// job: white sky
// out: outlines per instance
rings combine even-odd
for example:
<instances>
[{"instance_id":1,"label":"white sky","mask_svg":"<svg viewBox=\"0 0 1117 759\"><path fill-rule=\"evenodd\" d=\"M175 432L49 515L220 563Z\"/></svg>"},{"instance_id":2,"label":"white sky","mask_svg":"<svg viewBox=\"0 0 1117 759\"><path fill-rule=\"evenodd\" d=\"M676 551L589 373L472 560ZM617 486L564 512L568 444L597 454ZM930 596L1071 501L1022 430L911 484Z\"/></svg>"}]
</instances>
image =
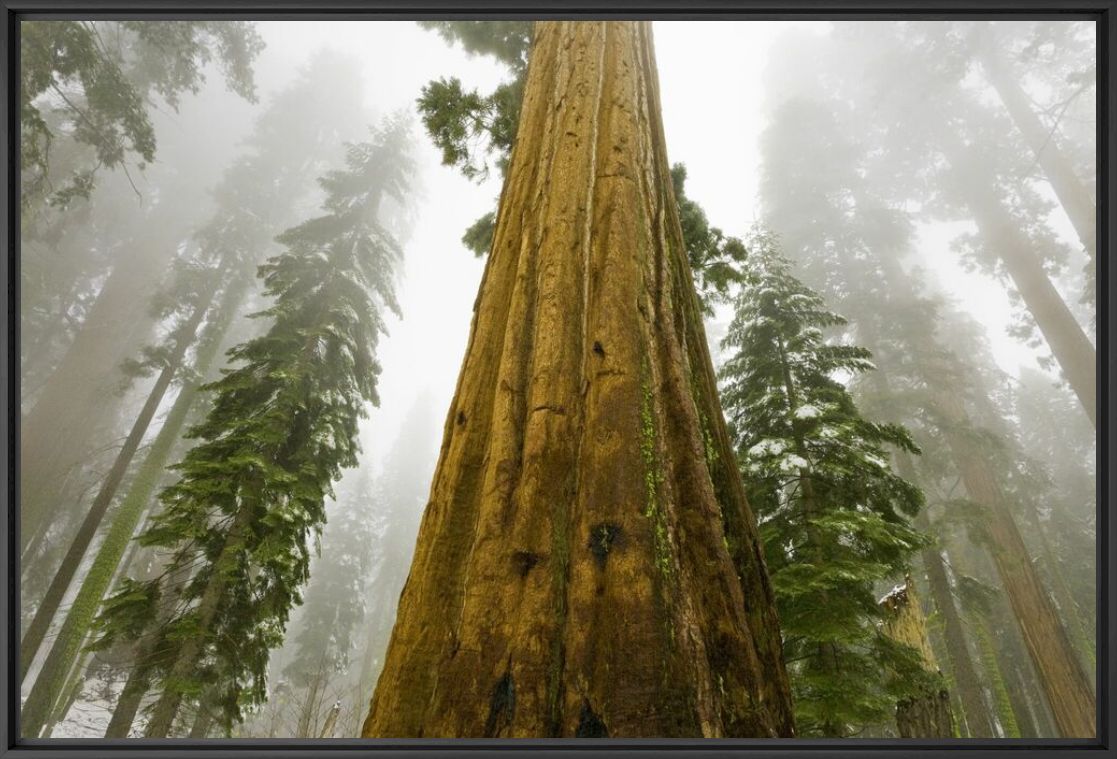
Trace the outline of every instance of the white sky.
<instances>
[{"instance_id":1,"label":"white sky","mask_svg":"<svg viewBox=\"0 0 1117 759\"><path fill-rule=\"evenodd\" d=\"M763 77L770 45L788 26L807 26L823 34L830 22L698 22L655 22L655 34L664 119L670 161L683 161L688 167L688 193L703 205L712 223L730 234L742 235L757 218L758 139L763 127ZM464 249L459 240L467 226L494 206L500 184L494 178L479 186L466 180L454 169L440 166L438 155L416 120L416 144L422 188L416 204L414 232L406 245L406 266L399 288L404 319L394 323L379 352L384 370L380 380L381 406L366 426L365 453L379 461L394 439L401 419L424 388L429 390L440 425L450 401L465 347L483 262ZM351 54L363 64L366 101L378 116L403 108L414 111L414 100L425 83L442 76L458 76L467 87L491 88L503 78L502 68L486 58L470 58L412 22L261 22L258 27L267 44L257 64L261 97L287 84L294 71L322 46ZM996 359L1005 370L1015 374L1021 364L1036 365L1033 351L1004 334L1011 317L1008 297L1001 285L979 274L966 272L955 256L936 255L930 266L942 286L987 327ZM919 239L926 248L945 251L956 229L923 226Z\"/></svg>"}]
</instances>

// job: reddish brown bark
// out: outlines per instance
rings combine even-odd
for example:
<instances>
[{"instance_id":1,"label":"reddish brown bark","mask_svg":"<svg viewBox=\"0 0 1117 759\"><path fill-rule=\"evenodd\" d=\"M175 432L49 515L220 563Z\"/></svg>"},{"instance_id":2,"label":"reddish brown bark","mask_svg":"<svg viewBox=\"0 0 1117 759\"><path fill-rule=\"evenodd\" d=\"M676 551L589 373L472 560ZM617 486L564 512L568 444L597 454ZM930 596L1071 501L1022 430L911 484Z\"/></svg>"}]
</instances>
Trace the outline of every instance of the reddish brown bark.
<instances>
[{"instance_id":1,"label":"reddish brown bark","mask_svg":"<svg viewBox=\"0 0 1117 759\"><path fill-rule=\"evenodd\" d=\"M541 22L537 25L519 126L469 343L398 617L363 735L384 737L451 736L786 736L792 733L790 701L774 606L751 513L745 501L716 394L713 372L686 258L665 153L649 24L626 22Z\"/></svg>"}]
</instances>

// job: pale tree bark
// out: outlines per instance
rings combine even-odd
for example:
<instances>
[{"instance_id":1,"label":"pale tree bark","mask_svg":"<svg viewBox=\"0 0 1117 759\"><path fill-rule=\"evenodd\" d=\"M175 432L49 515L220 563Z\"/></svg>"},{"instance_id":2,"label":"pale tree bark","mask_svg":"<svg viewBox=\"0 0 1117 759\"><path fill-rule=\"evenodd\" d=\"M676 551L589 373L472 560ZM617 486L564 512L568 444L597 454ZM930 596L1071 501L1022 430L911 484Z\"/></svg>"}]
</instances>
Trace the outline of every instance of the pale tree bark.
<instances>
[{"instance_id":1,"label":"pale tree bark","mask_svg":"<svg viewBox=\"0 0 1117 759\"><path fill-rule=\"evenodd\" d=\"M539 22L536 29L519 126L468 346L415 554L381 676L362 732L367 737L496 736L789 736L794 731L774 602L718 401L714 376L683 244L665 151L650 27L646 22Z\"/></svg>"},{"instance_id":2,"label":"pale tree bark","mask_svg":"<svg viewBox=\"0 0 1117 759\"><path fill-rule=\"evenodd\" d=\"M1016 126L1035 155L1035 160L1043 170L1062 207L1070 220L1081 243L1092 259L1096 256L1096 205L1090 192L1075 173L1069 160L1060 147L1053 128L1045 127L1036 114L1025 91L997 48L996 38L989 24L977 24L976 46L979 59L986 74Z\"/></svg>"},{"instance_id":3,"label":"pale tree bark","mask_svg":"<svg viewBox=\"0 0 1117 759\"><path fill-rule=\"evenodd\" d=\"M1042 584L1017 527L1001 485L985 460L979 441L961 431L965 429L965 413L958 395L941 387L935 394L934 403L942 418L953 458L969 497L982 508L982 523L992 557L1007 597L1020 626L1026 646L1034 664L1061 737L1074 738L1095 737L1095 697L1055 606Z\"/></svg>"},{"instance_id":4,"label":"pale tree bark","mask_svg":"<svg viewBox=\"0 0 1117 759\"><path fill-rule=\"evenodd\" d=\"M943 135L946 153L958 180L957 185L972 214L984 242L1001 261L1012 282L1051 350L1063 374L1091 422L1096 428L1096 352L1093 345L1052 283L1034 246L1020 230L1018 225L997 199L988 183L988 177L975 176L971 167L981 164L972 160L971 149L964 148L956 137Z\"/></svg>"},{"instance_id":5,"label":"pale tree bark","mask_svg":"<svg viewBox=\"0 0 1117 759\"><path fill-rule=\"evenodd\" d=\"M148 313L149 296L176 245L178 226L168 220L169 209L148 220L153 229L140 239L129 242L64 357L45 384L33 408L21 419L20 432L21 459L20 532L24 561L33 557L25 550L45 530L73 508L74 481L97 437L105 434L122 402L115 388L120 379L119 364L137 350L152 327L153 319Z\"/></svg>"},{"instance_id":6,"label":"pale tree bark","mask_svg":"<svg viewBox=\"0 0 1117 759\"><path fill-rule=\"evenodd\" d=\"M902 587L888 594L880 603L885 613L883 627L884 633L892 639L919 651L924 669L937 675L939 669L933 653L927 633L926 620L919 602L914 583L909 575ZM897 704L896 717L899 735L903 738L953 738L953 718L948 690L943 686L904 700Z\"/></svg>"},{"instance_id":7,"label":"pale tree bark","mask_svg":"<svg viewBox=\"0 0 1117 759\"><path fill-rule=\"evenodd\" d=\"M211 298L207 296L195 309L190 318L178 334L174 349L160 372L111 467L50 583L21 641L21 681L26 675L68 588L97 532L136 453L173 379L179 372L183 360L208 309Z\"/></svg>"}]
</instances>

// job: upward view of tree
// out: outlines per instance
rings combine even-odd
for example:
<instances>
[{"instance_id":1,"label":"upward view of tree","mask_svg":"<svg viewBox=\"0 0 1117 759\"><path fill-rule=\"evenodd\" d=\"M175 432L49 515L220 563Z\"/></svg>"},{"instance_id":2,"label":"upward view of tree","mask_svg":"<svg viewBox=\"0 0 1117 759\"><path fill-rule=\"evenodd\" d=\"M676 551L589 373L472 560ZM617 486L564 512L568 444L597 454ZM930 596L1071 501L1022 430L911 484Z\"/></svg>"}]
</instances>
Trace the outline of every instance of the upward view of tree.
<instances>
[{"instance_id":1,"label":"upward view of tree","mask_svg":"<svg viewBox=\"0 0 1117 759\"><path fill-rule=\"evenodd\" d=\"M150 738L170 735L183 700L201 697L220 705L219 722L227 729L241 717L241 708L259 700L265 691L267 651L281 642L284 625L307 577L311 540L325 520L324 501L342 469L357 464L356 426L368 403L377 403L375 347L384 326L381 307L397 310L392 281L400 250L376 220L382 197L405 200L411 168L406 154L406 125L398 120L373 134L371 141L348 146L345 168L322 177L326 214L285 231L277 240L288 249L259 268L273 305L259 315L274 320L266 334L230 350L231 360L244 363L210 386L216 394L212 411L189 435L201 440L177 466L181 478L161 493L163 507L139 541L172 552L170 563L160 576L145 582L127 581L105 605L99 646L123 638L141 638L140 664L131 675L159 691L144 732ZM192 574L177 593L176 612L165 621L153 613L171 578L179 571Z\"/></svg>"},{"instance_id":2,"label":"upward view of tree","mask_svg":"<svg viewBox=\"0 0 1117 759\"><path fill-rule=\"evenodd\" d=\"M822 299L795 278L773 235L759 229L748 239L749 256L732 323L722 345L730 351L722 370L722 399L733 431L744 482L760 521L760 529L779 611L800 736L846 737L887 718L899 699L919 693L923 668L915 653L881 632L874 590L880 583L902 578L911 556L924 541L908 522L922 505L922 492L890 471L886 446L914 455L919 450L902 426L875 423L863 418L838 377L842 373L859 374L873 369L868 350L854 346L823 343L823 330L847 323L827 309Z\"/></svg>"},{"instance_id":3,"label":"upward view of tree","mask_svg":"<svg viewBox=\"0 0 1117 759\"><path fill-rule=\"evenodd\" d=\"M275 230L295 215L295 203L344 135L345 125L360 121L347 105L323 102L323 83L351 78L346 62L327 56L318 57L289 91L282 93L258 121L246 153L234 163L215 192L221 209L195 237L188 256L181 260L168 288L155 303L161 320L172 322L165 341L147 348L133 370L142 373L158 372L158 377L98 493L22 637L22 675L25 679L50 623L118 489L156 410L174 381L181 387L114 519L42 667L21 715L25 731L38 732L61 693L66 672L73 666L93 618L123 558L125 549L149 506L161 474L184 427L190 408L197 402L199 377L206 377L252 281L256 266L265 259ZM293 113L313 103L322 119L292 119ZM195 347L192 363L186 359L191 345ZM281 122L294 126L280 129Z\"/></svg>"},{"instance_id":4,"label":"upward view of tree","mask_svg":"<svg viewBox=\"0 0 1117 759\"><path fill-rule=\"evenodd\" d=\"M20 731L23 738L719 738L1080 739L1097 737L1098 614L1097 305L1098 240L1097 25L1071 18L738 23L458 19L395 23L286 25L222 19L22 19L19 26L20 144L19 311L19 553Z\"/></svg>"},{"instance_id":5,"label":"upward view of tree","mask_svg":"<svg viewBox=\"0 0 1117 759\"><path fill-rule=\"evenodd\" d=\"M474 325L399 615L363 733L367 736L432 735L487 736L790 735L792 720L776 619L753 520L733 465L678 220L660 122L650 29L646 23L537 23L518 127ZM530 290L515 271L552 271ZM541 209L530 202L546 186L549 202ZM525 251L520 240L541 239L539 249ZM558 55L569 46L584 53L574 58Z\"/></svg>"},{"instance_id":6,"label":"upward view of tree","mask_svg":"<svg viewBox=\"0 0 1117 759\"><path fill-rule=\"evenodd\" d=\"M418 100L418 108L429 135L440 152L443 164L456 168L469 180L487 179L494 167L504 178L517 131L531 38L531 24L527 22L422 22L423 27L437 31L446 42L460 44L468 54L490 56L508 68L510 79L485 96L476 90L466 91L457 77L445 78L427 84ZM685 194L686 167L676 163L670 170L688 259L700 300L708 316L714 303L725 302L730 286L737 281L737 270L744 256L744 248L740 241L711 226L701 206ZM488 213L479 218L464 234L461 242L478 256L486 255L492 247L496 213Z\"/></svg>"}]
</instances>

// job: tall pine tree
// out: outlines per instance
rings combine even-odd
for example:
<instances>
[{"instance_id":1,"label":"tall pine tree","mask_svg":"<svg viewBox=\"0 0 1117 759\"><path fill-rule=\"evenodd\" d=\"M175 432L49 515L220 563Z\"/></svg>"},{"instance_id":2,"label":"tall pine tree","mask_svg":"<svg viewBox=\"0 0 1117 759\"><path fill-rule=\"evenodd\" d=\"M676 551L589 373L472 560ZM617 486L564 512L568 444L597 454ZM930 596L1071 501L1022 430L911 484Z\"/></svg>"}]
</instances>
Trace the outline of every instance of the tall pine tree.
<instances>
[{"instance_id":1,"label":"tall pine tree","mask_svg":"<svg viewBox=\"0 0 1117 759\"><path fill-rule=\"evenodd\" d=\"M730 352L722 371L722 399L733 433L746 489L760 521L760 531L777 601L800 736L846 737L890 717L898 699L925 676L914 650L883 635L874 591L878 584L902 575L912 554L926 541L907 521L923 505L920 490L890 471L886 446L917 454L918 449L904 428L863 419L840 379L874 369L867 349L825 343L822 330L846 323L827 309L821 297L795 279L772 234L757 229L752 236L735 315L722 346Z\"/></svg>"},{"instance_id":2,"label":"tall pine tree","mask_svg":"<svg viewBox=\"0 0 1117 759\"><path fill-rule=\"evenodd\" d=\"M231 359L243 364L208 387L216 394L211 413L189 434L200 441L177 467L181 478L161 493L163 509L139 540L173 553L166 571L149 582L126 581L103 610L101 646L129 636L143 639L141 660L148 683L159 691L144 734L150 738L170 735L182 701L201 697L220 705L219 723L226 729L241 718L242 708L264 698L268 650L281 642L286 621L308 575L310 541L325 523L324 503L342 469L357 464L357 424L369 403L378 403L376 345L384 327L382 308L397 311L392 274L401 256L397 245L377 221L380 202L389 195L403 202L411 172L405 122L397 119L375 132L371 141L348 146L345 170L330 172L319 181L326 193L326 214L290 229L276 239L288 249L259 268L273 306L259 314L274 321L266 334L230 350ZM191 572L168 619L151 624L167 579L182 571Z\"/></svg>"}]
</instances>

